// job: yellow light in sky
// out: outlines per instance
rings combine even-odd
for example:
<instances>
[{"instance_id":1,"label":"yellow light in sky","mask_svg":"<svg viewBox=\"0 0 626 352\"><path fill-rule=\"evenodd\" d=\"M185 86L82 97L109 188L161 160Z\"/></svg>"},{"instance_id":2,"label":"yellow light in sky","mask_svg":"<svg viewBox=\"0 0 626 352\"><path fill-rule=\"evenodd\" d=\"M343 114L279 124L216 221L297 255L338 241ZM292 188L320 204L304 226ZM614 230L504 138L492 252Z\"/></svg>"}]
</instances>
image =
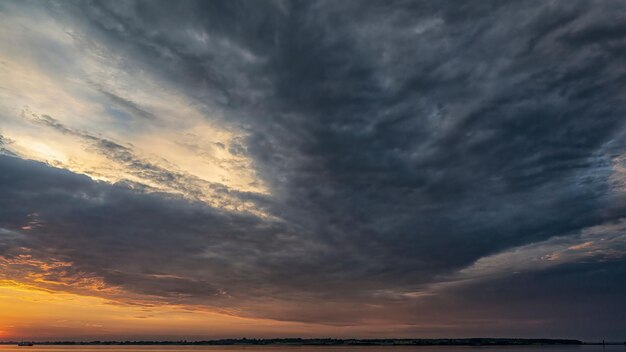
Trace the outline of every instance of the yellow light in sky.
<instances>
[{"instance_id":1,"label":"yellow light in sky","mask_svg":"<svg viewBox=\"0 0 626 352\"><path fill-rule=\"evenodd\" d=\"M99 51L91 50L54 21L43 21L27 33L15 33L11 28L31 26L33 19L14 17L0 22L0 96L1 134L12 142L5 147L22 158L40 161L106 182L128 181L145 185L152 190L180 195L231 211L244 211L264 217L264 213L253 205L237 199L226 192L215 191L222 185L231 190L268 195L269 191L255 169L253 160L247 155L245 143L247 132L235 125L231 125L220 109L199 105L158 78L145 73L139 74L120 63L114 52L104 55ZM42 64L38 47L20 46L23 36L36 35L58 46L78 59L65 70L52 70L48 64ZM149 176L160 172L178 176L176 182L162 182L162 178ZM114 153L97 144L100 140L120 146ZM54 120L56 125L40 123L43 116ZM129 101L136 108L129 110L119 101ZM150 172L136 169L137 165L149 165ZM117 158L115 152L129 153Z\"/></svg>"},{"instance_id":2,"label":"yellow light in sky","mask_svg":"<svg viewBox=\"0 0 626 352\"><path fill-rule=\"evenodd\" d=\"M39 160L44 160L50 163L67 163L68 159L63 153L42 142L30 141L22 141L26 148L30 150L31 153L37 156Z\"/></svg>"}]
</instances>

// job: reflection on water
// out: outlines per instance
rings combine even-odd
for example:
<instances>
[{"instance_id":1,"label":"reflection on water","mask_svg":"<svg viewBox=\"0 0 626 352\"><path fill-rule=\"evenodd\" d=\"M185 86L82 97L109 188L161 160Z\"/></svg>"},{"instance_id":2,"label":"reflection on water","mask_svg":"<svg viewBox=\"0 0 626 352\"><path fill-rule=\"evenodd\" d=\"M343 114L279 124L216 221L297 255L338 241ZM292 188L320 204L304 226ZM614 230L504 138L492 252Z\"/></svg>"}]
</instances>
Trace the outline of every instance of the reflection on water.
<instances>
[{"instance_id":1,"label":"reflection on water","mask_svg":"<svg viewBox=\"0 0 626 352\"><path fill-rule=\"evenodd\" d=\"M21 347L13 345L0 345L0 352L130 352L199 352L203 351L210 352L222 352L251 351L256 350L265 352L274 351L321 352L325 351L340 352L370 352L379 351L388 352L392 351L399 352L514 352L538 352L542 351L553 352L626 352L626 345L610 345L606 346L596 345L568 346L43 346Z\"/></svg>"}]
</instances>

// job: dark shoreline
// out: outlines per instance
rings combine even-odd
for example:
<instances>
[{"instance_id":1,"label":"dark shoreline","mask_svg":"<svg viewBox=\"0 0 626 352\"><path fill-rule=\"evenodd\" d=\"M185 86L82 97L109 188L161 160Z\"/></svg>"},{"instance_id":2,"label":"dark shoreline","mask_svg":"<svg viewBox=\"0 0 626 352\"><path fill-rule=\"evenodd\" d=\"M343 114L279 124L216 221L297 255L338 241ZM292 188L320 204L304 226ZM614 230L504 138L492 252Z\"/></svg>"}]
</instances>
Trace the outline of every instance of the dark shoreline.
<instances>
[{"instance_id":1,"label":"dark shoreline","mask_svg":"<svg viewBox=\"0 0 626 352\"><path fill-rule=\"evenodd\" d=\"M278 338L274 339L252 339L243 338L239 339L226 339L191 341L184 340L174 341L39 341L31 341L35 345L213 345L220 346L235 345L250 346L279 345L302 346L518 346L541 345L576 345L603 344L601 343L585 343L579 340L571 339L527 339L493 338L471 338L449 339L329 339ZM5 341L0 344L17 344L21 341Z\"/></svg>"}]
</instances>

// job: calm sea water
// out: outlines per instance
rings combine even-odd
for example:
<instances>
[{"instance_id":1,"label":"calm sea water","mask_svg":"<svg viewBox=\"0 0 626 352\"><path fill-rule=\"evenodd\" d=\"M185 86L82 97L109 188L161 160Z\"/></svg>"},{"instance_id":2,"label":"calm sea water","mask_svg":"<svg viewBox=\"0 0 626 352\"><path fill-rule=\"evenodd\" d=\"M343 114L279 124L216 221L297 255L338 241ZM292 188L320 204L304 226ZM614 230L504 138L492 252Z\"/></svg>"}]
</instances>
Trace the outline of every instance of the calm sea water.
<instances>
[{"instance_id":1,"label":"calm sea water","mask_svg":"<svg viewBox=\"0 0 626 352\"><path fill-rule=\"evenodd\" d=\"M456 346L451 347L445 346L319 346L43 346L21 347L10 345L0 345L0 352L222 352L255 351L263 352L276 351L286 352L290 351L299 352L323 352L327 351L336 352L439 352L556 352L626 352L626 346L622 345L602 346L593 346L589 345L577 346L489 346L476 347Z\"/></svg>"}]
</instances>

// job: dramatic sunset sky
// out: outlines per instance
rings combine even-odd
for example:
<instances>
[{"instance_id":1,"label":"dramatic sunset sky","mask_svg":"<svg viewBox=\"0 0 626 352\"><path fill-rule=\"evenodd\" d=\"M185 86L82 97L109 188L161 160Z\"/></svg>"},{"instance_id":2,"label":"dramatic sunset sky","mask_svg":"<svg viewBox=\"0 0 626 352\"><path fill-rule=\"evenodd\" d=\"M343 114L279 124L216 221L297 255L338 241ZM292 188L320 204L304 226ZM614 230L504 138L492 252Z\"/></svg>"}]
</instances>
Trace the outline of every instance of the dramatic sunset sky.
<instances>
[{"instance_id":1,"label":"dramatic sunset sky","mask_svg":"<svg viewBox=\"0 0 626 352\"><path fill-rule=\"evenodd\" d=\"M187 1L54 1L0 0L0 340L123 339L191 339L237 337L555 337L625 341L626 328L626 2L622 1Z\"/></svg>"}]
</instances>

